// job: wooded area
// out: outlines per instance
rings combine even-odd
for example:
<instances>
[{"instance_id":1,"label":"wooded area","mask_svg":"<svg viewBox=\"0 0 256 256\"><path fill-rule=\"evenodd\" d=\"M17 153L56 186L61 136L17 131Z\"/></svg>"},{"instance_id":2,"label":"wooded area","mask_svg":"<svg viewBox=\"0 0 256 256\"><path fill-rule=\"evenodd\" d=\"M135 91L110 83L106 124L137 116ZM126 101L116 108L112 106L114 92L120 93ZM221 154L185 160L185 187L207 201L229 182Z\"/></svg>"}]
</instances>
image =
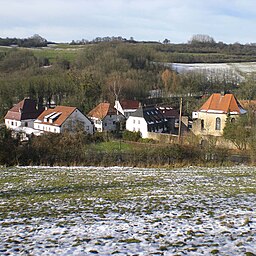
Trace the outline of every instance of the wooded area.
<instances>
[{"instance_id":1,"label":"wooded area","mask_svg":"<svg viewBox=\"0 0 256 256\"><path fill-rule=\"evenodd\" d=\"M180 62L210 62L233 61L251 61L256 60L256 46L236 44L229 45L222 43L206 43L198 42L183 44L140 43L120 40L104 41L82 45L57 45L53 47L38 48L0 47L0 117L2 118L10 107L25 97L29 97L45 104L53 102L57 104L76 106L85 114L100 102L105 100L113 102L115 97L114 90L119 92L118 98L136 99L142 102L147 102L151 90L162 90L165 95L201 95L224 91L233 93L242 99L255 99L256 91L254 84L254 75L245 74L246 80L239 85L234 81L225 78L220 81L218 77L214 76L209 78L202 74L193 72L189 72L185 74L180 74L163 65L163 63ZM189 115L202 102L195 98L190 97L184 100L184 111ZM178 101L174 98L167 97L158 100L178 106ZM36 37L40 41L40 35Z\"/></svg>"},{"instance_id":2,"label":"wooded area","mask_svg":"<svg viewBox=\"0 0 256 256\"><path fill-rule=\"evenodd\" d=\"M99 40L99 42L73 45L61 44L52 46L31 48L17 47L0 47L0 115L1 121L8 110L16 103L26 97L34 98L41 104L50 106L51 104L77 106L85 115L100 102L105 101L114 102L115 98L124 99L136 99L143 103L167 103L178 109L180 95L183 95L183 114L191 116L192 111L196 110L207 97L201 97L215 92L227 92L234 93L238 99L256 100L255 73L241 74L245 79L240 83L225 76L220 80L216 75L208 76L196 72L178 73L163 63L182 62L202 62L241 61L256 61L256 46L235 44L229 45L212 41L203 43L196 41L187 44L153 43L140 43L132 41L120 40L107 41ZM60 143L57 135L48 135L32 139L27 145L20 144L19 140L12 138L9 132L2 128L0 137L2 148L0 162L11 164L50 164L57 163L64 164L69 161L83 164L95 157L95 163L101 159L104 165L119 162L120 152L104 153L89 149L92 154L87 151L88 145L103 140L97 136L92 138L82 134L72 135L68 134L62 135L64 144ZM123 160L130 164L129 159L133 159L134 163L140 164L147 159L154 159L153 163L165 163L171 160L170 155L176 154L175 162L179 160L183 153L191 151L192 156L184 158L193 161L200 155L200 161L204 161L205 149L199 152L198 144L189 148L170 148L164 146L162 158L155 159L155 151L147 152L143 149L132 155L128 152L122 154ZM254 134L255 120L252 115L248 115L234 126L227 125L223 136L230 140L239 148L243 149L245 140L250 144L251 152L251 159L255 162L255 142ZM162 91L163 97L159 98L150 98L151 91ZM219 152L225 157L227 153L214 149L215 155L221 156ZM249 127L246 133L240 131L245 127ZM26 156L27 152L33 152L31 156ZM52 154L56 148L59 154ZM54 150L49 154L49 148ZM107 156L102 160L103 155ZM152 164L149 160L148 165ZM48 153L44 154L46 149Z\"/></svg>"}]
</instances>

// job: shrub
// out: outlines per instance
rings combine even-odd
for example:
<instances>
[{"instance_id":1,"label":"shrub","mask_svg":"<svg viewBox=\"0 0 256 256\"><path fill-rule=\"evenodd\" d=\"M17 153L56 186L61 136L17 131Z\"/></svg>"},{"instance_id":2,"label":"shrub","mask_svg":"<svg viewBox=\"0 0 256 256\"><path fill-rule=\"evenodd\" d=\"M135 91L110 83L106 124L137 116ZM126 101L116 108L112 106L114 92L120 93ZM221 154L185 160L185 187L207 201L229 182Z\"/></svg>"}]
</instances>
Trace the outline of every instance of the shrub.
<instances>
[{"instance_id":1,"label":"shrub","mask_svg":"<svg viewBox=\"0 0 256 256\"><path fill-rule=\"evenodd\" d=\"M136 142L140 140L141 138L141 133L139 132L135 132L127 131L127 130L123 132L123 139L125 140L132 141L136 141Z\"/></svg>"}]
</instances>

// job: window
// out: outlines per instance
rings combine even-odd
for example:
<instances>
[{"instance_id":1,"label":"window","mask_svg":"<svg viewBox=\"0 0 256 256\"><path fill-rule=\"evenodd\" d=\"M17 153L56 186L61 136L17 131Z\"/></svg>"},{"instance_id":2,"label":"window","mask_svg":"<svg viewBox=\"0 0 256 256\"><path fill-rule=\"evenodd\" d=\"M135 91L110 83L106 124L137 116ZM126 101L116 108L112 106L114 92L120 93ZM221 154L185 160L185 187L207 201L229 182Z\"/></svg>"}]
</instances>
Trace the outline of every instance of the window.
<instances>
[{"instance_id":1,"label":"window","mask_svg":"<svg viewBox=\"0 0 256 256\"><path fill-rule=\"evenodd\" d=\"M25 127L28 127L28 122L25 122Z\"/></svg>"},{"instance_id":2,"label":"window","mask_svg":"<svg viewBox=\"0 0 256 256\"><path fill-rule=\"evenodd\" d=\"M140 124L140 120L138 120L138 124Z\"/></svg>"},{"instance_id":3,"label":"window","mask_svg":"<svg viewBox=\"0 0 256 256\"><path fill-rule=\"evenodd\" d=\"M205 129L204 128L204 120L201 120L201 130Z\"/></svg>"},{"instance_id":4,"label":"window","mask_svg":"<svg viewBox=\"0 0 256 256\"><path fill-rule=\"evenodd\" d=\"M232 118L231 121L231 123L235 123L235 118Z\"/></svg>"},{"instance_id":5,"label":"window","mask_svg":"<svg viewBox=\"0 0 256 256\"><path fill-rule=\"evenodd\" d=\"M13 120L11 123L12 127L14 124Z\"/></svg>"},{"instance_id":6,"label":"window","mask_svg":"<svg viewBox=\"0 0 256 256\"><path fill-rule=\"evenodd\" d=\"M221 130L221 120L218 116L216 119L215 131L216 130Z\"/></svg>"},{"instance_id":7,"label":"window","mask_svg":"<svg viewBox=\"0 0 256 256\"><path fill-rule=\"evenodd\" d=\"M135 119L133 119L133 124L135 124Z\"/></svg>"}]
</instances>

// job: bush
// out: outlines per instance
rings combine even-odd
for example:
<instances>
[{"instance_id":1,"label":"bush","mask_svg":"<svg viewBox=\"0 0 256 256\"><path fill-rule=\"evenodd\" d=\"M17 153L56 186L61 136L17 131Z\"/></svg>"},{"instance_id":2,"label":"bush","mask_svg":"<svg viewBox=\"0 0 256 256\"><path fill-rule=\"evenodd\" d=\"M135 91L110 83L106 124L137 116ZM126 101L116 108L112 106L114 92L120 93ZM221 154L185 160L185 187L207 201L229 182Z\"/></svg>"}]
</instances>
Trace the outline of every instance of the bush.
<instances>
[{"instance_id":1,"label":"bush","mask_svg":"<svg viewBox=\"0 0 256 256\"><path fill-rule=\"evenodd\" d=\"M123 132L123 138L124 140L133 141L137 142L138 141L141 139L141 133L139 132L135 132L127 131L127 130Z\"/></svg>"}]
</instances>

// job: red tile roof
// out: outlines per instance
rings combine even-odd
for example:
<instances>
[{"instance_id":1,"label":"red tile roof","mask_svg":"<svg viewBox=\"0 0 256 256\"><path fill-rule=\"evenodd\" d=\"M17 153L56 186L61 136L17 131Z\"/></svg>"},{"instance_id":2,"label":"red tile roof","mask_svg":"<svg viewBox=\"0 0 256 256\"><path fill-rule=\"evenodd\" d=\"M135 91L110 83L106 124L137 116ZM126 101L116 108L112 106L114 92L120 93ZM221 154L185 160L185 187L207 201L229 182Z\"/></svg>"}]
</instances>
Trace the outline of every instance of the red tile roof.
<instances>
[{"instance_id":1,"label":"red tile roof","mask_svg":"<svg viewBox=\"0 0 256 256\"><path fill-rule=\"evenodd\" d=\"M24 99L15 105L9 110L4 118L7 119L15 120L19 121L29 119L35 119L41 114L44 109L42 108L39 109L38 110L36 101L31 99Z\"/></svg>"},{"instance_id":2,"label":"red tile roof","mask_svg":"<svg viewBox=\"0 0 256 256\"><path fill-rule=\"evenodd\" d=\"M120 103L123 109L123 110L128 109L138 109L140 103L138 102L140 101L134 100L121 100Z\"/></svg>"},{"instance_id":3,"label":"red tile roof","mask_svg":"<svg viewBox=\"0 0 256 256\"><path fill-rule=\"evenodd\" d=\"M42 123L57 126L61 126L66 120L76 109L75 107L61 106L56 106L55 108L51 109L50 108L46 110L36 119L40 121L40 123ZM52 118L55 113L57 116L55 120L54 118L52 124L49 120L52 115ZM49 117L47 123L44 119L48 116ZM60 113L59 114L59 115L56 114Z\"/></svg>"},{"instance_id":4,"label":"red tile roof","mask_svg":"<svg viewBox=\"0 0 256 256\"><path fill-rule=\"evenodd\" d=\"M214 112L214 111L218 112L227 113L232 112L236 112L240 114L243 109L240 104L237 100L233 94L228 94L222 95L219 93L213 93L209 98L202 106L199 110L199 111L208 112Z\"/></svg>"},{"instance_id":5,"label":"red tile roof","mask_svg":"<svg viewBox=\"0 0 256 256\"><path fill-rule=\"evenodd\" d=\"M97 118L102 120L103 119L108 115L115 115L117 111L109 104L111 103L101 103L98 105L88 113L88 116L91 117Z\"/></svg>"}]
</instances>

